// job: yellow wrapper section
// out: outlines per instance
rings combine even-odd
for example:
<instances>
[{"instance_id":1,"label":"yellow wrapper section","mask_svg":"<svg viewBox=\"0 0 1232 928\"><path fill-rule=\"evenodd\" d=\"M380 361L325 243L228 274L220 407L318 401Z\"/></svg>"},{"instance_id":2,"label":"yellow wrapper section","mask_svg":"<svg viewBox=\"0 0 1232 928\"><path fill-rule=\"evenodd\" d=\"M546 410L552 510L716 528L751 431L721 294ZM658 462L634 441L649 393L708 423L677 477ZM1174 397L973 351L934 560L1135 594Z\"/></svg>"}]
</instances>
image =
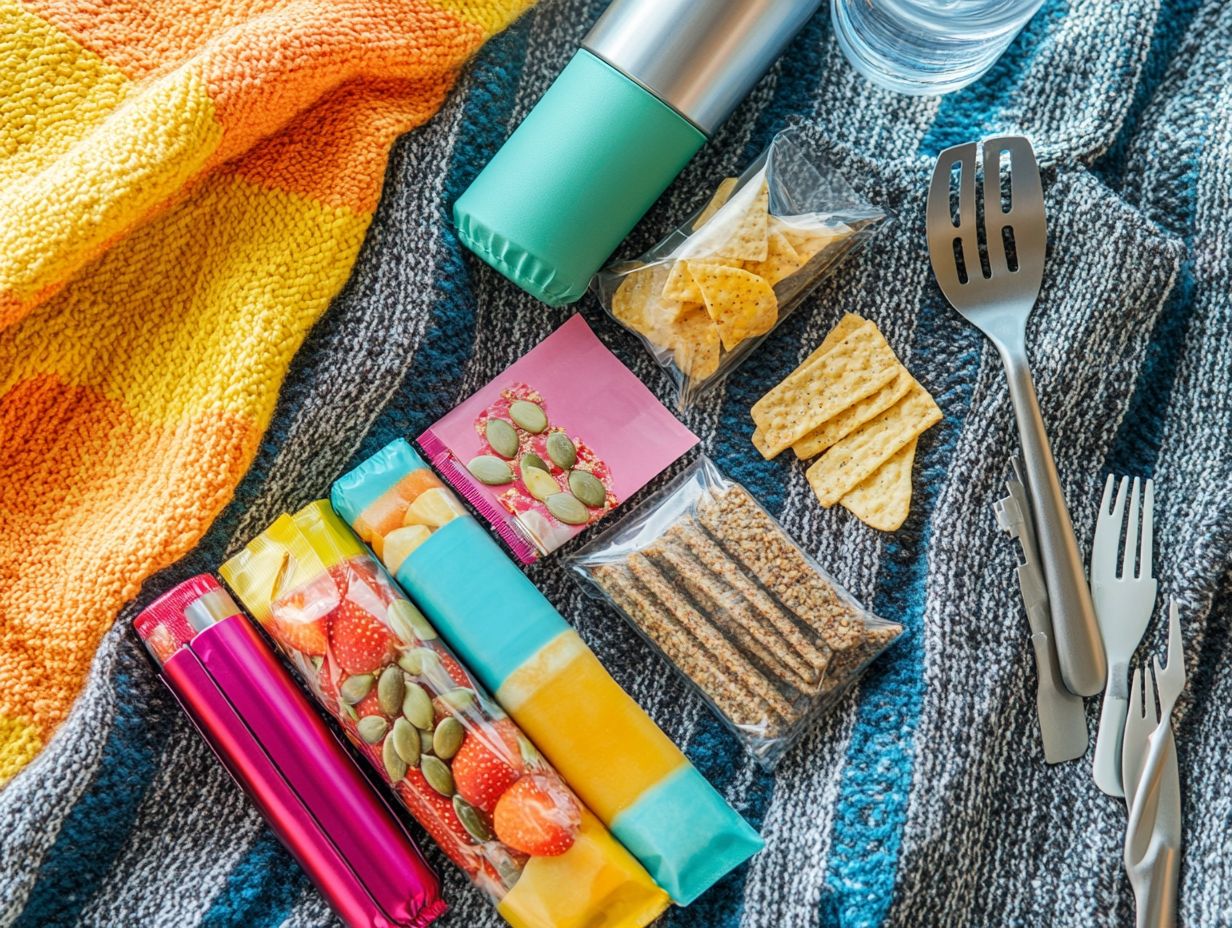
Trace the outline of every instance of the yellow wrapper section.
<instances>
[{"instance_id":1,"label":"yellow wrapper section","mask_svg":"<svg viewBox=\"0 0 1232 928\"><path fill-rule=\"evenodd\" d=\"M602 820L610 822L646 792L687 762L681 753L644 712L630 711L630 699L573 630L562 633L508 679L496 697L527 735L553 762L561 774L583 800Z\"/></svg>"},{"instance_id":2,"label":"yellow wrapper section","mask_svg":"<svg viewBox=\"0 0 1232 928\"><path fill-rule=\"evenodd\" d=\"M563 856L531 858L517 883L498 905L498 912L515 928L642 928L656 919L671 904L668 895L656 886L645 871L590 812L583 809L580 830L572 848Z\"/></svg>"}]
</instances>

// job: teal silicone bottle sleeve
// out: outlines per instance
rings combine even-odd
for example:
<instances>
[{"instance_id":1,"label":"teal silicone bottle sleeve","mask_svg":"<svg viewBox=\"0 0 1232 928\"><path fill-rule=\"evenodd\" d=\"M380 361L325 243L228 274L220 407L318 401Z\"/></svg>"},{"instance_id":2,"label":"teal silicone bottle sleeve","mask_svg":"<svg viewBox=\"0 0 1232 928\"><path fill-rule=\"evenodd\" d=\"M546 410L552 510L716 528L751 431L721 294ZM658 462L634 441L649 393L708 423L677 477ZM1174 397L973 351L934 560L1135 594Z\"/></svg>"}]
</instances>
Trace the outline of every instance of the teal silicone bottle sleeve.
<instances>
[{"instance_id":1,"label":"teal silicone bottle sleeve","mask_svg":"<svg viewBox=\"0 0 1232 928\"><path fill-rule=\"evenodd\" d=\"M707 139L699 129L647 90L585 49L580 50L505 144L453 206L453 215L460 239L470 250L519 286L551 306L575 302L585 291L591 278Z\"/></svg>"}]
</instances>

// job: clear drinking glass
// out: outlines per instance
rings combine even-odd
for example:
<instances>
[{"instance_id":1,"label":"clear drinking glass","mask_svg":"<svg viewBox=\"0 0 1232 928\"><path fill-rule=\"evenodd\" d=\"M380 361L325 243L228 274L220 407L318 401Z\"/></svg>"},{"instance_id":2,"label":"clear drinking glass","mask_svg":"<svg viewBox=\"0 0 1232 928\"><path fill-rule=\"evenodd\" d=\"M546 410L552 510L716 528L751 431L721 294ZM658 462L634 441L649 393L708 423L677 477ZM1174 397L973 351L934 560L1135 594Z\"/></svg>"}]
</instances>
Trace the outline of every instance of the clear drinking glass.
<instances>
[{"instance_id":1,"label":"clear drinking glass","mask_svg":"<svg viewBox=\"0 0 1232 928\"><path fill-rule=\"evenodd\" d=\"M835 32L841 48L854 67L873 82L899 92L918 95L937 95L956 90L976 80L992 65L1041 5L1044 0L832 0L831 9Z\"/></svg>"}]
</instances>

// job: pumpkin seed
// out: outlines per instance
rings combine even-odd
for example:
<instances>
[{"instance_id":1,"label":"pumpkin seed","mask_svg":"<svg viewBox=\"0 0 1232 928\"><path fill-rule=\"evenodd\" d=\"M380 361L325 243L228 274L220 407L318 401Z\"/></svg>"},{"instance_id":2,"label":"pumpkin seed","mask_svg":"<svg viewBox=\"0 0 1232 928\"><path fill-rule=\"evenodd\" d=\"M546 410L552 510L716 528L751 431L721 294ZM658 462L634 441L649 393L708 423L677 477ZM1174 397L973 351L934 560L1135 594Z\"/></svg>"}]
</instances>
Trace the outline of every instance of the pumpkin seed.
<instances>
[{"instance_id":1,"label":"pumpkin seed","mask_svg":"<svg viewBox=\"0 0 1232 928\"><path fill-rule=\"evenodd\" d=\"M355 705L364 699L371 690L375 678L370 674L360 674L351 676L344 680L339 689L339 693L344 701L351 705Z\"/></svg>"},{"instance_id":2,"label":"pumpkin seed","mask_svg":"<svg viewBox=\"0 0 1232 928\"><path fill-rule=\"evenodd\" d=\"M480 842L486 842L492 838L492 833L478 811L459 796L455 795L453 799L454 810L459 820L470 835Z\"/></svg>"},{"instance_id":3,"label":"pumpkin seed","mask_svg":"<svg viewBox=\"0 0 1232 928\"><path fill-rule=\"evenodd\" d=\"M419 731L419 735L422 755L427 755L431 754L433 749L433 733L426 731Z\"/></svg>"},{"instance_id":4,"label":"pumpkin seed","mask_svg":"<svg viewBox=\"0 0 1232 928\"><path fill-rule=\"evenodd\" d=\"M394 722L390 738L399 757L410 767L418 767L420 760L422 747L420 733L406 718L399 718Z\"/></svg>"},{"instance_id":5,"label":"pumpkin seed","mask_svg":"<svg viewBox=\"0 0 1232 928\"><path fill-rule=\"evenodd\" d=\"M568 469L573 467L577 459L577 454L575 445L563 431L552 432L546 442L546 449L550 458L555 464L563 469Z\"/></svg>"},{"instance_id":6,"label":"pumpkin seed","mask_svg":"<svg viewBox=\"0 0 1232 928\"><path fill-rule=\"evenodd\" d=\"M539 434L547 427L547 417L540 406L532 402L524 400L517 400L510 405L509 412L512 419L515 424L530 433Z\"/></svg>"},{"instance_id":7,"label":"pumpkin seed","mask_svg":"<svg viewBox=\"0 0 1232 928\"><path fill-rule=\"evenodd\" d=\"M439 664L439 658L433 650L428 648L418 648L406 652L398 658L398 664L404 671L412 676L421 676L430 672L431 668Z\"/></svg>"},{"instance_id":8,"label":"pumpkin seed","mask_svg":"<svg viewBox=\"0 0 1232 928\"><path fill-rule=\"evenodd\" d=\"M401 780L406 776L408 768L406 763L397 752L392 738L385 740L382 749L382 759L385 770L391 782L396 782Z\"/></svg>"},{"instance_id":9,"label":"pumpkin seed","mask_svg":"<svg viewBox=\"0 0 1232 928\"><path fill-rule=\"evenodd\" d=\"M438 637L435 629L410 601L399 598L392 601L386 612L386 623L404 643L412 644L418 641L432 640Z\"/></svg>"},{"instance_id":10,"label":"pumpkin seed","mask_svg":"<svg viewBox=\"0 0 1232 928\"><path fill-rule=\"evenodd\" d=\"M449 717L442 720L435 730L433 738L433 753L438 757L444 760L451 760L459 749L465 736L465 730L462 724L455 718Z\"/></svg>"},{"instance_id":11,"label":"pumpkin seed","mask_svg":"<svg viewBox=\"0 0 1232 928\"><path fill-rule=\"evenodd\" d=\"M511 459L517 454L519 446L519 440L516 430L506 419L490 418L485 425L485 437L496 454L505 459Z\"/></svg>"},{"instance_id":12,"label":"pumpkin seed","mask_svg":"<svg viewBox=\"0 0 1232 928\"><path fill-rule=\"evenodd\" d=\"M567 492L562 492L554 495L545 500L545 504L549 512L557 519L563 523L571 525L578 525L585 524L589 519L589 513L585 506L572 494Z\"/></svg>"},{"instance_id":13,"label":"pumpkin seed","mask_svg":"<svg viewBox=\"0 0 1232 928\"><path fill-rule=\"evenodd\" d=\"M523 476L528 468L533 468L548 472L549 468L540 456L532 452L527 452L520 458L520 470Z\"/></svg>"},{"instance_id":14,"label":"pumpkin seed","mask_svg":"<svg viewBox=\"0 0 1232 928\"><path fill-rule=\"evenodd\" d=\"M385 718L375 715L369 715L360 719L357 724L357 730L361 738L368 744L376 744L384 737L389 728L389 724Z\"/></svg>"},{"instance_id":15,"label":"pumpkin seed","mask_svg":"<svg viewBox=\"0 0 1232 928\"><path fill-rule=\"evenodd\" d=\"M443 796L449 797L453 795L455 787L452 774L447 764L438 758L424 755L421 759L421 771L425 779L432 788Z\"/></svg>"},{"instance_id":16,"label":"pumpkin seed","mask_svg":"<svg viewBox=\"0 0 1232 928\"><path fill-rule=\"evenodd\" d=\"M410 723L420 730L432 730L434 714L431 699L426 690L417 683L412 682L406 685L404 697L402 704L402 713Z\"/></svg>"},{"instance_id":17,"label":"pumpkin seed","mask_svg":"<svg viewBox=\"0 0 1232 928\"><path fill-rule=\"evenodd\" d=\"M354 707L344 702L340 702L340 710L352 721L357 721L358 715Z\"/></svg>"},{"instance_id":18,"label":"pumpkin seed","mask_svg":"<svg viewBox=\"0 0 1232 928\"><path fill-rule=\"evenodd\" d=\"M530 468L522 472L522 479L528 491L538 500L544 501L550 496L562 491L557 481L547 471L536 468Z\"/></svg>"},{"instance_id":19,"label":"pumpkin seed","mask_svg":"<svg viewBox=\"0 0 1232 928\"><path fill-rule=\"evenodd\" d=\"M570 491L585 505L592 508L602 507L606 501L606 488L600 480L589 472L575 469L570 472L568 480Z\"/></svg>"},{"instance_id":20,"label":"pumpkin seed","mask_svg":"<svg viewBox=\"0 0 1232 928\"><path fill-rule=\"evenodd\" d=\"M467 464L467 468L471 475L481 482L487 485L501 485L509 483L513 480L512 470L506 462L493 455L481 455L474 458Z\"/></svg>"},{"instance_id":21,"label":"pumpkin seed","mask_svg":"<svg viewBox=\"0 0 1232 928\"><path fill-rule=\"evenodd\" d=\"M462 713L472 706L476 698L475 691L468 688L456 688L442 694L439 698L446 705L458 712Z\"/></svg>"},{"instance_id":22,"label":"pumpkin seed","mask_svg":"<svg viewBox=\"0 0 1232 928\"><path fill-rule=\"evenodd\" d=\"M383 670L377 682L377 688L378 702L382 711L388 716L396 716L399 712L403 699L405 688L402 669L398 666L390 665Z\"/></svg>"}]
</instances>

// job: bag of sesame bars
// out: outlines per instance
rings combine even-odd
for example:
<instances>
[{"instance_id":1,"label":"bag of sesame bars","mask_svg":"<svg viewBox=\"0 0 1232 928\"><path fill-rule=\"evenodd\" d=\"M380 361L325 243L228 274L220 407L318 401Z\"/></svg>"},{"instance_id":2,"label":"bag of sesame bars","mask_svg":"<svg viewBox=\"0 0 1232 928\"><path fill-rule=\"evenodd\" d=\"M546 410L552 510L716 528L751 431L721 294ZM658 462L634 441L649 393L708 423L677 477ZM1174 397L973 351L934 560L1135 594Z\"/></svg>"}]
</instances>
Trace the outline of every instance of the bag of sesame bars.
<instances>
[{"instance_id":1,"label":"bag of sesame bars","mask_svg":"<svg viewBox=\"0 0 1232 928\"><path fill-rule=\"evenodd\" d=\"M612 604L696 689L766 769L771 769L815 718L832 707L869 664L902 632L902 626L868 613L807 554L740 484L726 478L704 455L673 482L568 559L590 594Z\"/></svg>"}]
</instances>

